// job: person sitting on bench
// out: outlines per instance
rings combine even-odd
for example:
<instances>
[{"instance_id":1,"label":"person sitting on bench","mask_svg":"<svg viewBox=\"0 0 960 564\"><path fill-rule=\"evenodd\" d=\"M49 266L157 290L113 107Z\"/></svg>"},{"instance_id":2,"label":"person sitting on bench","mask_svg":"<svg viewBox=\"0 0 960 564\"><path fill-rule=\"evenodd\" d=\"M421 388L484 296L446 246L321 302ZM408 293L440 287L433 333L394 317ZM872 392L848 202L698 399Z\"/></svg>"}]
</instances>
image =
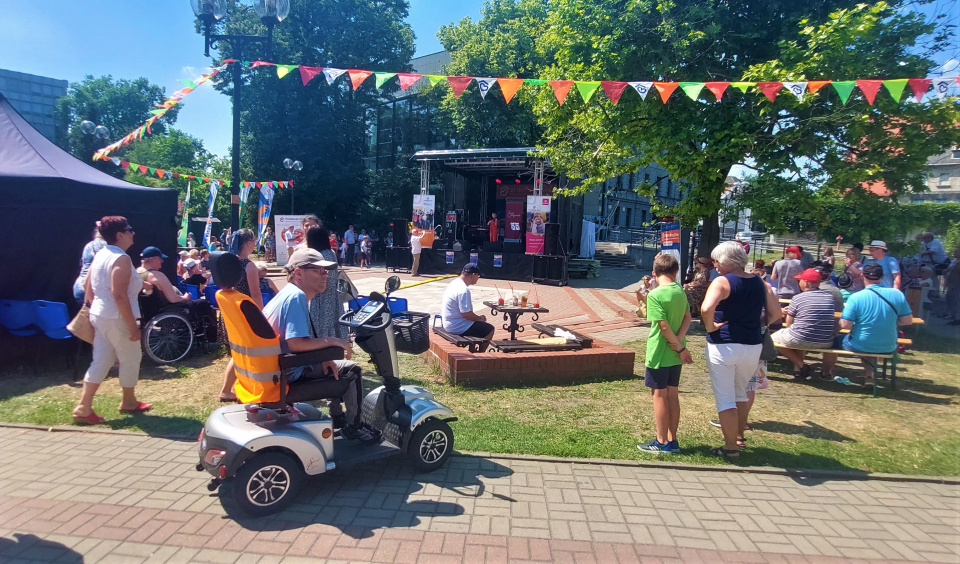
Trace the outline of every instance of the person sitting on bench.
<instances>
[{"instance_id":1,"label":"person sitting on bench","mask_svg":"<svg viewBox=\"0 0 960 564\"><path fill-rule=\"evenodd\" d=\"M311 336L309 305L313 297L326 289L329 270L336 268L337 263L325 260L319 252L313 249L302 249L294 252L284 267L287 273L287 283L263 309L263 314L279 338L282 353L301 353L331 347L341 347L345 352L346 360L328 361L319 364L293 367L288 376L288 382L292 385L300 380L319 379L347 380L353 385L347 385L341 397L342 403L336 399L330 399L330 412L335 428L340 428L343 438L368 442L378 442L381 434L379 430L361 422L359 403L362 392L359 364L349 361L353 348L349 341L333 337L317 338Z\"/></svg>"},{"instance_id":2,"label":"person sitting on bench","mask_svg":"<svg viewBox=\"0 0 960 564\"><path fill-rule=\"evenodd\" d=\"M834 348L839 348L856 353L866 353L861 358L864 368L864 386L872 385L876 367L877 359L868 354L890 354L897 350L898 325L911 325L913 320L911 309L904 294L899 290L880 286L884 276L883 268L879 262L870 262L862 268L865 289L850 296L844 308L840 322L841 328L851 330L847 336L840 335L835 339Z\"/></svg>"},{"instance_id":3,"label":"person sitting on bench","mask_svg":"<svg viewBox=\"0 0 960 564\"><path fill-rule=\"evenodd\" d=\"M494 333L494 326L486 322L486 316L473 313L472 299L469 286L477 284L481 275L478 265L469 263L464 266L460 276L452 281L443 294L441 311L444 330L451 334L481 338L487 341L479 347L479 352L485 352Z\"/></svg>"},{"instance_id":4,"label":"person sitting on bench","mask_svg":"<svg viewBox=\"0 0 960 564\"><path fill-rule=\"evenodd\" d=\"M771 334L772 341L780 347L779 352L794 364L794 379L800 381L807 379L810 375L810 366L804 363L805 349L830 349L838 332L838 326L834 313L843 309L842 302L838 305L831 294L821 288L821 272L815 268L809 268L794 277L799 283L801 294L795 295L786 309L786 318L783 328ZM822 370L825 377L831 373L826 367ZM829 364L825 354L824 365Z\"/></svg>"}]
</instances>

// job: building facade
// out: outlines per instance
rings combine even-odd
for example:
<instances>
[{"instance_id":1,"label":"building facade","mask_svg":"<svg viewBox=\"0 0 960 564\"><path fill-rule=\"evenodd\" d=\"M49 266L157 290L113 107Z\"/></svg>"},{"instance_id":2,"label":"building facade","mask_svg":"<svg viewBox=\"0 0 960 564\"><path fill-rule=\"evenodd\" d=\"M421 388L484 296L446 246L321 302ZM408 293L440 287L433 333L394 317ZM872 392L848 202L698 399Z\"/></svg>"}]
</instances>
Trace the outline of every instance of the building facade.
<instances>
[{"instance_id":1,"label":"building facade","mask_svg":"<svg viewBox=\"0 0 960 564\"><path fill-rule=\"evenodd\" d=\"M603 226L600 233L601 239L614 240L621 240L623 231L651 229L660 218L652 210L651 198L638 194L636 189L643 184L654 184L656 200L670 206L678 204L683 198L682 182L671 178L666 170L654 164L632 173L627 173L611 178L594 188L584 196L583 207L584 219L590 220Z\"/></svg>"},{"instance_id":2,"label":"building facade","mask_svg":"<svg viewBox=\"0 0 960 564\"><path fill-rule=\"evenodd\" d=\"M53 142L57 142L58 128L62 133L66 124L58 124L56 118L56 104L58 99L66 94L69 81L0 69L0 91L10 102L13 107L35 128L48 139Z\"/></svg>"},{"instance_id":3,"label":"building facade","mask_svg":"<svg viewBox=\"0 0 960 564\"><path fill-rule=\"evenodd\" d=\"M960 148L954 148L928 160L928 168L929 174L927 182L928 192L913 194L909 196L911 203L933 203L960 202Z\"/></svg>"}]
</instances>

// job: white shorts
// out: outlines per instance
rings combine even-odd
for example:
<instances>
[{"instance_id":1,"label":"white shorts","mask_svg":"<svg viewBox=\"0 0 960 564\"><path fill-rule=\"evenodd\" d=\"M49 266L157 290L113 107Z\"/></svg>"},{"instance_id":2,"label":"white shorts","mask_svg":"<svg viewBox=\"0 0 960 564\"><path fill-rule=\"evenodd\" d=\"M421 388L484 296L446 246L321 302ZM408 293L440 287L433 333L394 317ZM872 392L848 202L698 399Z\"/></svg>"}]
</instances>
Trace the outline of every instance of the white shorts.
<instances>
[{"instance_id":1,"label":"white shorts","mask_svg":"<svg viewBox=\"0 0 960 564\"><path fill-rule=\"evenodd\" d=\"M716 344L706 343L706 358L718 412L736 408L736 403L748 401L747 391L748 383L757 371L762 345L726 344Z\"/></svg>"},{"instance_id":2,"label":"white shorts","mask_svg":"<svg viewBox=\"0 0 960 564\"><path fill-rule=\"evenodd\" d=\"M130 341L125 322L118 318L111 319L103 318L90 314L90 320L95 330L93 349L93 358L89 368L85 375L84 381L98 384L102 383L115 363L119 361L119 380L121 387L132 388L137 384L142 354L140 341Z\"/></svg>"}]
</instances>

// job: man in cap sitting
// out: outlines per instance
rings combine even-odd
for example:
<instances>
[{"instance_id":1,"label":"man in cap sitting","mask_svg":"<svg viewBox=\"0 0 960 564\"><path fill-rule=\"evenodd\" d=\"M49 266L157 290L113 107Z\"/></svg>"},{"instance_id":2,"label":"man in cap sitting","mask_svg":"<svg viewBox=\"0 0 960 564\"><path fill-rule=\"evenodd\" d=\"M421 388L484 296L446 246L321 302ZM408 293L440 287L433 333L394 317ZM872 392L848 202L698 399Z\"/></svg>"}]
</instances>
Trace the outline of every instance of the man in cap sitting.
<instances>
[{"instance_id":1,"label":"man in cap sitting","mask_svg":"<svg viewBox=\"0 0 960 564\"><path fill-rule=\"evenodd\" d=\"M806 380L810 375L810 366L805 364L805 352L797 349L829 349L839 328L834 314L842 309L842 303L838 305L830 293L821 289L821 272L814 268L810 268L795 276L803 293L794 296L786 310L786 317L783 329L771 334L774 343L780 347L779 352L794 364L794 380Z\"/></svg>"},{"instance_id":2,"label":"man in cap sitting","mask_svg":"<svg viewBox=\"0 0 960 564\"><path fill-rule=\"evenodd\" d=\"M314 365L295 367L289 373L288 380L291 384L302 379L331 379L350 382L340 400L331 400L329 409L335 428L339 428L342 436L347 439L369 442L379 442L381 431L361 422L359 403L362 394L361 371L358 364L349 360L352 354L352 346L349 341L332 337L317 338L312 336L309 309L310 301L326 289L329 271L337 267L337 262L324 260L319 251L310 248L294 251L284 267L287 273L287 283L263 309L263 314L279 337L282 353L301 353L331 347L343 348L347 360L329 361Z\"/></svg>"},{"instance_id":3,"label":"man in cap sitting","mask_svg":"<svg viewBox=\"0 0 960 564\"><path fill-rule=\"evenodd\" d=\"M795 277L803 271L800 259L802 252L797 246L790 246L785 251L785 258L775 262L770 280L777 281L777 293L779 298L787 299L792 298L794 295L801 294L801 289Z\"/></svg>"},{"instance_id":4,"label":"man in cap sitting","mask_svg":"<svg viewBox=\"0 0 960 564\"><path fill-rule=\"evenodd\" d=\"M479 267L475 264L469 262L464 267L459 277L455 278L447 287L442 297L442 321L444 330L452 334L482 338L488 340L480 347L479 351L484 353L494 333L494 326L486 322L486 316L473 313L472 299L469 286L477 284L481 275Z\"/></svg>"},{"instance_id":5,"label":"man in cap sitting","mask_svg":"<svg viewBox=\"0 0 960 564\"><path fill-rule=\"evenodd\" d=\"M143 281L152 285L155 291L158 290L165 300L170 303L192 302L190 294L183 294L172 284L167 276L160 270L163 260L168 258L158 247L150 246L144 249L141 254L141 266L136 270ZM191 258L184 262L192 262Z\"/></svg>"}]
</instances>

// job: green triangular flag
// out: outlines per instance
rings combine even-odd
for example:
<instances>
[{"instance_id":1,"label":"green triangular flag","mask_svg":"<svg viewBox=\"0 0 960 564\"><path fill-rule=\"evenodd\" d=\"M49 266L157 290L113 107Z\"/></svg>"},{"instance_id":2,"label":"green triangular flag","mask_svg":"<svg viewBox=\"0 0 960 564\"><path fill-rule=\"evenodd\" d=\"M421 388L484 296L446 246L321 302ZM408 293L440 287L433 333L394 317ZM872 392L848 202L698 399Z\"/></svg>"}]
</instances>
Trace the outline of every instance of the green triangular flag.
<instances>
[{"instance_id":1,"label":"green triangular flag","mask_svg":"<svg viewBox=\"0 0 960 564\"><path fill-rule=\"evenodd\" d=\"M731 85L735 88L739 89L742 93L746 93L746 89L757 84L753 82L732 82Z\"/></svg>"},{"instance_id":2,"label":"green triangular flag","mask_svg":"<svg viewBox=\"0 0 960 564\"><path fill-rule=\"evenodd\" d=\"M150 114L155 115L159 115L164 113L168 110L164 109L156 109L150 111ZM903 87L901 85L901 91Z\"/></svg>"},{"instance_id":3,"label":"green triangular flag","mask_svg":"<svg viewBox=\"0 0 960 564\"><path fill-rule=\"evenodd\" d=\"M428 74L422 75L429 80L432 87L442 81L446 80L446 76Z\"/></svg>"},{"instance_id":4,"label":"green triangular flag","mask_svg":"<svg viewBox=\"0 0 960 564\"><path fill-rule=\"evenodd\" d=\"M535 79L524 79L525 82L532 85L536 86L543 85L547 83L547 80Z\"/></svg>"},{"instance_id":5,"label":"green triangular flag","mask_svg":"<svg viewBox=\"0 0 960 564\"><path fill-rule=\"evenodd\" d=\"M679 85L680 87L692 100L696 101L700 93L704 87L704 82L680 82Z\"/></svg>"},{"instance_id":6,"label":"green triangular flag","mask_svg":"<svg viewBox=\"0 0 960 564\"><path fill-rule=\"evenodd\" d=\"M281 65L276 65L277 75L281 79L294 69L298 68L298 65Z\"/></svg>"},{"instance_id":7,"label":"green triangular flag","mask_svg":"<svg viewBox=\"0 0 960 564\"><path fill-rule=\"evenodd\" d=\"M585 103L588 103L596 91L602 83L598 81L576 81L575 83L576 87Z\"/></svg>"},{"instance_id":8,"label":"green triangular flag","mask_svg":"<svg viewBox=\"0 0 960 564\"><path fill-rule=\"evenodd\" d=\"M834 81L832 84L838 93L840 97L843 104L847 104L846 103L856 85L856 81Z\"/></svg>"},{"instance_id":9,"label":"green triangular flag","mask_svg":"<svg viewBox=\"0 0 960 564\"><path fill-rule=\"evenodd\" d=\"M194 82L190 80L182 79L179 81L184 84L186 87L195 89L199 86Z\"/></svg>"},{"instance_id":10,"label":"green triangular flag","mask_svg":"<svg viewBox=\"0 0 960 564\"><path fill-rule=\"evenodd\" d=\"M376 72L375 71L374 76L375 76L376 88L381 88L385 82L396 76L396 73Z\"/></svg>"},{"instance_id":11,"label":"green triangular flag","mask_svg":"<svg viewBox=\"0 0 960 564\"><path fill-rule=\"evenodd\" d=\"M156 169L152 167L148 167L148 171L149 175L154 176L156 173Z\"/></svg>"},{"instance_id":12,"label":"green triangular flag","mask_svg":"<svg viewBox=\"0 0 960 564\"><path fill-rule=\"evenodd\" d=\"M908 83L908 79L896 79L892 80L884 80L883 84L895 101L899 103L903 91Z\"/></svg>"}]
</instances>

